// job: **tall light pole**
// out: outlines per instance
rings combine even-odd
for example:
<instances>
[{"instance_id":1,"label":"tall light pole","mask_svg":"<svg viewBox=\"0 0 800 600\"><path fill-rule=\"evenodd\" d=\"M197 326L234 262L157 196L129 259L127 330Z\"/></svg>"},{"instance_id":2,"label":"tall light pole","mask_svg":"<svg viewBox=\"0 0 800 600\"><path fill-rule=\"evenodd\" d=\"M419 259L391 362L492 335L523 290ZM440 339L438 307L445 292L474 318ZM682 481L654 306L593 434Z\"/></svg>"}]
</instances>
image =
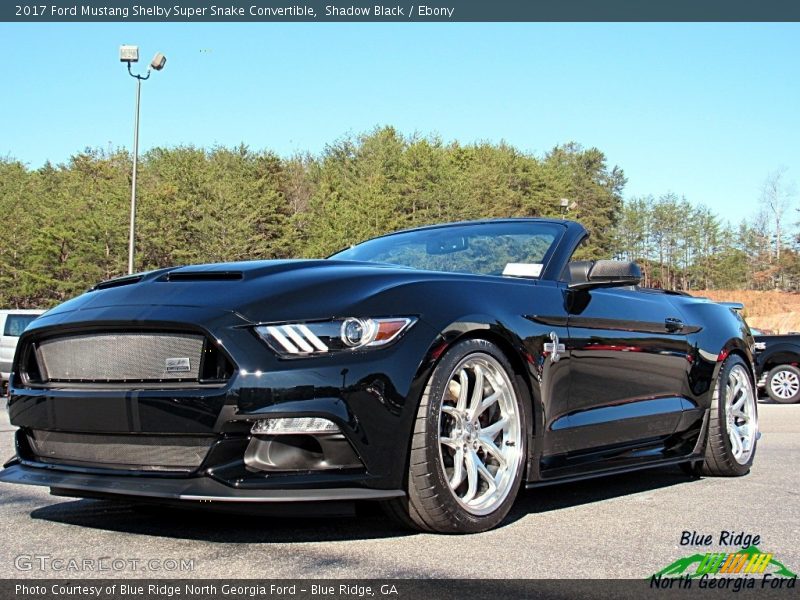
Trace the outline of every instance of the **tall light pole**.
<instances>
[{"instance_id":1,"label":"tall light pole","mask_svg":"<svg viewBox=\"0 0 800 600\"><path fill-rule=\"evenodd\" d=\"M166 58L161 52L155 54L145 75L132 73L131 64L138 62L139 55L138 46L128 45L122 45L119 52L121 62L126 62L129 75L137 80L135 109L134 130L133 164L132 173L131 200L129 237L128 258L128 274L132 274L134 270L135 232L136 193L138 158L138 144L141 83L149 78L152 70L160 71L165 66Z\"/></svg>"}]
</instances>

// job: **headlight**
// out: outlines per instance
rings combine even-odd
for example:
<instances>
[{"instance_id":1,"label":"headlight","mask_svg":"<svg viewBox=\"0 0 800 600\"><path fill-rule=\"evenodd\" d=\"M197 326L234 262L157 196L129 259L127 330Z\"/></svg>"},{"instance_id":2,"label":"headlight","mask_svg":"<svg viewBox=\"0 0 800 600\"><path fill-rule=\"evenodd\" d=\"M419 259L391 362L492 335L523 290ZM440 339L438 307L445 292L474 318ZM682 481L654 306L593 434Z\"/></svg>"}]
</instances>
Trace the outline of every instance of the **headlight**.
<instances>
[{"instance_id":1,"label":"headlight","mask_svg":"<svg viewBox=\"0 0 800 600\"><path fill-rule=\"evenodd\" d=\"M410 317L376 318L350 318L318 322L293 323L257 326L255 332L280 356L303 356L386 346L395 341L416 322L416 318Z\"/></svg>"}]
</instances>

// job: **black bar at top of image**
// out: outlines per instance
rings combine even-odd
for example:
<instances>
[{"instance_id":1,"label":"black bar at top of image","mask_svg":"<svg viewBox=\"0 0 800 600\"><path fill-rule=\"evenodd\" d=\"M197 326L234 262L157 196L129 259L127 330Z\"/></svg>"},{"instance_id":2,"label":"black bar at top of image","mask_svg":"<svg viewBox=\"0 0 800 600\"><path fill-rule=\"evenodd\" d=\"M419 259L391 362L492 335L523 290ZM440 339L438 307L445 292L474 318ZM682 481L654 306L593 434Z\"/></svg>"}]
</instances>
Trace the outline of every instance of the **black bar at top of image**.
<instances>
[{"instance_id":1,"label":"black bar at top of image","mask_svg":"<svg viewBox=\"0 0 800 600\"><path fill-rule=\"evenodd\" d=\"M800 22L800 2L796 0L400 0L395 2L346 0L337 3L331 0L222 0L216 1L180 0L83 0L3 0L0 4L0 22L219 22L299 21L314 22L443 22L558 22L563 21L604 22Z\"/></svg>"}]
</instances>

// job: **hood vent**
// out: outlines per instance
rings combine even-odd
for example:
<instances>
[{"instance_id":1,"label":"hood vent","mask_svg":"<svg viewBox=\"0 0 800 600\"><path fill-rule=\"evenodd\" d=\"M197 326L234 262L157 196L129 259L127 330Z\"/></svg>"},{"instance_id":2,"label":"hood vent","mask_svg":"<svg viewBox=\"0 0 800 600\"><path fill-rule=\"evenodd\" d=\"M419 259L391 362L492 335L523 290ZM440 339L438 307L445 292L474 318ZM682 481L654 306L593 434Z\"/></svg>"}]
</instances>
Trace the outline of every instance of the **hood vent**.
<instances>
[{"instance_id":1,"label":"hood vent","mask_svg":"<svg viewBox=\"0 0 800 600\"><path fill-rule=\"evenodd\" d=\"M164 281L174 282L177 281L234 281L243 279L243 273L239 271L174 271L169 273L164 277Z\"/></svg>"},{"instance_id":2,"label":"hood vent","mask_svg":"<svg viewBox=\"0 0 800 600\"><path fill-rule=\"evenodd\" d=\"M142 280L142 275L133 275L131 276L126 276L108 280L97 284L91 290L100 290L123 286L136 283Z\"/></svg>"}]
</instances>

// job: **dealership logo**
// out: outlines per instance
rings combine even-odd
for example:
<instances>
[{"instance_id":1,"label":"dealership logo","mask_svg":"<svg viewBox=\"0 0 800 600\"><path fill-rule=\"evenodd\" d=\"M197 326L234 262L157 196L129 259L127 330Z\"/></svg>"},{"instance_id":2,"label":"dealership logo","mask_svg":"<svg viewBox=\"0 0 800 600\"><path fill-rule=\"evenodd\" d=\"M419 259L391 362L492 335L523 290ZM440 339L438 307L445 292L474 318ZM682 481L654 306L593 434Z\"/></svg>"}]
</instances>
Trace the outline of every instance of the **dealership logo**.
<instances>
[{"instance_id":1,"label":"dealership logo","mask_svg":"<svg viewBox=\"0 0 800 600\"><path fill-rule=\"evenodd\" d=\"M173 373L188 372L191 370L189 358L166 358L166 365L165 369L167 373Z\"/></svg>"},{"instance_id":2,"label":"dealership logo","mask_svg":"<svg viewBox=\"0 0 800 600\"><path fill-rule=\"evenodd\" d=\"M772 553L762 552L757 546L751 546L732 553L718 552L695 554L678 559L652 576L675 577L686 576L690 578L699 578L703 576L761 574L768 573L775 577L795 578L797 575L776 559Z\"/></svg>"},{"instance_id":3,"label":"dealership logo","mask_svg":"<svg viewBox=\"0 0 800 600\"><path fill-rule=\"evenodd\" d=\"M797 575L775 557L773 553L762 551L758 545L761 541L761 536L746 532L722 531L717 539L717 546L732 546L737 549L730 551L714 551L691 554L676 560L650 577L650 587L658 589L689 589L695 586L701 588L721 588L737 591L744 589L787 589L796 587ZM680 540L680 545L710 548L714 543L714 537L710 534L699 534L694 531L683 531Z\"/></svg>"}]
</instances>

